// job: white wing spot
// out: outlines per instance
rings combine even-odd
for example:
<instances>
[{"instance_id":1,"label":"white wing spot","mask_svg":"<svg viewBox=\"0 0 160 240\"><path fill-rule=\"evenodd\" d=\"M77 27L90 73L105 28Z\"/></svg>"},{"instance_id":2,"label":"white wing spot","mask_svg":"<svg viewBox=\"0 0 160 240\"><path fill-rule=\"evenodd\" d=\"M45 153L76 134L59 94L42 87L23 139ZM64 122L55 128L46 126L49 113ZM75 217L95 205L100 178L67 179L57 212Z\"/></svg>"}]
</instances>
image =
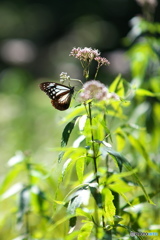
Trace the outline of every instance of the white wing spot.
<instances>
[{"instance_id":1,"label":"white wing spot","mask_svg":"<svg viewBox=\"0 0 160 240\"><path fill-rule=\"evenodd\" d=\"M55 83L50 83L49 85L50 87L55 86Z\"/></svg>"}]
</instances>

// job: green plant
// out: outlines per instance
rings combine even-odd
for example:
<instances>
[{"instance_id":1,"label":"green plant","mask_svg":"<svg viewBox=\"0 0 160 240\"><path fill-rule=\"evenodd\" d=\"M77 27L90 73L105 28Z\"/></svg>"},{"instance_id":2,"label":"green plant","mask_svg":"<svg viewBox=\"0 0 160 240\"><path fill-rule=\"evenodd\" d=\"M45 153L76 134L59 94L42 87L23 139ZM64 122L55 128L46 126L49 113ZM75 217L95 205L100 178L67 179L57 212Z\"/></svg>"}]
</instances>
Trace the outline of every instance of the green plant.
<instances>
[{"instance_id":1,"label":"green plant","mask_svg":"<svg viewBox=\"0 0 160 240\"><path fill-rule=\"evenodd\" d=\"M8 201L11 209L7 215L12 211L11 225L15 225L15 220L17 217L17 225L21 229L18 235L19 230L10 233L10 239L19 235L19 239L63 239L67 240L76 239L114 239L121 238L130 239L130 233L145 229L148 225L144 226L141 218L143 218L143 206L137 211L132 210L139 204L147 204L154 206L150 198L156 196L158 190L152 191L151 186L147 192L140 178L144 180L142 171L139 177L140 172L139 167L149 169L154 171L158 171L158 167L156 163L151 160L142 140L135 136L140 133L144 136L147 132L143 127L139 127L135 122L129 122L131 116L127 114L127 109L131 107L133 92L146 96L152 92L141 89L135 89L135 86L126 82L121 76L118 76L108 88L102 83L96 80L88 80L83 86L78 98L80 104L71 112L67 115L63 121L64 123L68 122L63 131L62 135L60 152L59 157L59 166L62 166L62 171L53 176L39 164L34 164L29 156L19 153L8 162L12 168L1 187L1 198L3 205ZM96 77L100 67L109 64L108 60L100 57L99 51L88 48L74 48L70 54L79 59L83 67L84 78L89 79L91 61L98 61L98 66L95 75ZM68 146L72 132L76 138L70 146ZM63 80L67 79L71 81L67 74L63 74ZM152 93L152 98L159 95L156 93ZM18 197L18 206L15 201ZM13 202L10 206L10 198ZM137 238L143 239L142 235ZM58 177L58 184L55 183ZM52 193L56 188L56 193ZM142 165L138 163L142 161Z\"/></svg>"},{"instance_id":2,"label":"green plant","mask_svg":"<svg viewBox=\"0 0 160 240\"><path fill-rule=\"evenodd\" d=\"M12 168L6 177L1 187L1 199L4 206L7 202L11 210L7 213L5 218L1 221L1 226L5 220L12 211L12 218L10 218L10 224L15 226L15 218L20 231L20 235L18 229L8 236L13 239L63 239L67 240L76 239L93 239L97 240L102 239L131 239L130 233L141 231L147 228L149 223L143 224L144 210L142 205L135 212L133 208L140 204L154 206L150 198L156 196L158 190L152 191L151 186L147 191L144 185L145 181L143 176L144 170L152 172L158 171L158 167L156 163L152 161L143 141L147 133L144 127L137 126L136 121L130 122L130 115L128 111L134 101L133 93L138 93L144 96L149 94L153 97L159 96L158 93L154 93L140 88L135 90L135 86L126 82L121 76L118 76L108 88L102 83L94 79L86 81L78 97L79 105L64 118L63 123L67 123L62 133L61 148L55 150L61 151L59 155L59 166L63 166L61 172L56 172L56 176L51 174L49 170L45 170L40 164L34 164L30 157L20 152L8 162ZM98 65L95 75L95 79L100 67L109 64L107 59L100 57L99 51L88 48L74 48L71 52L71 56L78 58L82 63L84 78L88 79L90 75L90 68L92 61L97 61ZM63 81L67 80L72 81L68 75L63 73ZM75 140L70 144L71 133L75 135ZM137 134L142 134L143 138L137 138ZM144 239L141 235L137 239ZM4 223L4 228L8 227ZM58 177L58 183L55 182ZM142 172L139 168L143 168Z\"/></svg>"}]
</instances>

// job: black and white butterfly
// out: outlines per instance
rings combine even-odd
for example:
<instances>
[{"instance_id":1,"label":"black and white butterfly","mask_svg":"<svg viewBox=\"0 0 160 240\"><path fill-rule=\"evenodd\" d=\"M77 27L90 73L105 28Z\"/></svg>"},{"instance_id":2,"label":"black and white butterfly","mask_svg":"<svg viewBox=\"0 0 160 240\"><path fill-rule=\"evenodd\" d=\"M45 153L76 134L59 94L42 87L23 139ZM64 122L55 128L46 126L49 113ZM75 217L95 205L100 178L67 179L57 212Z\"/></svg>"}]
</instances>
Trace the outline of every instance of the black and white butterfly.
<instances>
[{"instance_id":1,"label":"black and white butterfly","mask_svg":"<svg viewBox=\"0 0 160 240\"><path fill-rule=\"evenodd\" d=\"M49 97L51 100L52 106L61 111L68 109L71 101L72 96L74 92L74 87L69 87L58 83L52 82L44 82L39 85L40 89L46 93Z\"/></svg>"}]
</instances>

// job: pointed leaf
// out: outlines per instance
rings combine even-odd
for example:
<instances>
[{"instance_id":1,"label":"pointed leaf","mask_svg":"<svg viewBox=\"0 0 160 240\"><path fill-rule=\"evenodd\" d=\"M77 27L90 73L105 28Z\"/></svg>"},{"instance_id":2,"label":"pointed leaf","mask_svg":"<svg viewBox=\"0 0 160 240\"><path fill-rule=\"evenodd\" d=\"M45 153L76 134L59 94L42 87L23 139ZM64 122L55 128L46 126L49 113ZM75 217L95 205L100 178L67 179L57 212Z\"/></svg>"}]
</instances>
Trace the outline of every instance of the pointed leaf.
<instances>
[{"instance_id":1,"label":"pointed leaf","mask_svg":"<svg viewBox=\"0 0 160 240\"><path fill-rule=\"evenodd\" d=\"M86 223L85 223L82 227L78 236L78 240L84 240L85 238L85 240L89 239L89 237L91 233L93 226L93 222L88 222Z\"/></svg>"},{"instance_id":2,"label":"pointed leaf","mask_svg":"<svg viewBox=\"0 0 160 240\"><path fill-rule=\"evenodd\" d=\"M63 131L62 136L61 143L61 147L65 147L67 144L71 133L75 125L75 123L78 117L79 119L79 116L76 116L73 120L66 125Z\"/></svg>"},{"instance_id":3,"label":"pointed leaf","mask_svg":"<svg viewBox=\"0 0 160 240\"><path fill-rule=\"evenodd\" d=\"M155 93L154 93L150 91L145 89L140 89L140 88L136 90L136 94L140 96L146 96L153 97L160 96L160 93L159 92Z\"/></svg>"},{"instance_id":4,"label":"pointed leaf","mask_svg":"<svg viewBox=\"0 0 160 240\"><path fill-rule=\"evenodd\" d=\"M77 217L73 216L75 217L70 218L69 223L69 227L70 229L68 233L74 232L73 231L76 225Z\"/></svg>"},{"instance_id":5,"label":"pointed leaf","mask_svg":"<svg viewBox=\"0 0 160 240\"><path fill-rule=\"evenodd\" d=\"M22 183L17 183L12 186L5 192L1 195L1 199L3 200L12 196L22 190L24 186L23 185Z\"/></svg>"},{"instance_id":6,"label":"pointed leaf","mask_svg":"<svg viewBox=\"0 0 160 240\"><path fill-rule=\"evenodd\" d=\"M112 149L107 147L105 147L105 149L109 154L115 158L119 166L121 172L122 168L123 165L128 171L132 171L133 170L131 166L131 165L126 158L119 153ZM135 180L139 185L144 193L145 196L147 200L150 204L154 204L149 197L143 185L136 174L135 172L133 175L135 179Z\"/></svg>"},{"instance_id":7,"label":"pointed leaf","mask_svg":"<svg viewBox=\"0 0 160 240\"><path fill-rule=\"evenodd\" d=\"M103 203L104 201L104 209L105 209L104 213L106 218L109 223L110 224L114 224L114 216L116 212L116 209L113 202L114 198L113 194L112 193L108 188L104 188L102 192L102 194L104 199Z\"/></svg>"},{"instance_id":8,"label":"pointed leaf","mask_svg":"<svg viewBox=\"0 0 160 240\"><path fill-rule=\"evenodd\" d=\"M24 152L18 151L17 151L15 155L14 157L13 155L13 157L9 159L8 164L9 166L13 166L23 161L24 161L25 157L26 156L22 153Z\"/></svg>"}]
</instances>

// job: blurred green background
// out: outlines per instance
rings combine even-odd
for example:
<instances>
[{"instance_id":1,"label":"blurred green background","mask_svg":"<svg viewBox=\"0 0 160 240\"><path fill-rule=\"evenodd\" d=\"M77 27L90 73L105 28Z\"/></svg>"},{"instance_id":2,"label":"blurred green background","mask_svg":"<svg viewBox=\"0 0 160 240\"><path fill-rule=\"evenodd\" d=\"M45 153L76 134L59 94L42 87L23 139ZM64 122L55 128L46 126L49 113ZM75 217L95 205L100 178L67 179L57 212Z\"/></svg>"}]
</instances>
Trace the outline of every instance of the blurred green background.
<instances>
[{"instance_id":1,"label":"blurred green background","mask_svg":"<svg viewBox=\"0 0 160 240\"><path fill-rule=\"evenodd\" d=\"M110 67L103 68L99 77L104 80L105 84L109 84L117 74L121 73L126 79L130 80L129 62L127 58L124 54L126 50L124 47L122 39L126 36L130 29L129 21L135 16L141 13L141 9L134 0L87 0L89 1L61 0L57 1L51 0L31 1L27 0L22 1L18 0L10 1L1 0L0 3L0 105L0 160L1 166L0 171L1 181L8 170L7 165L8 159L14 155L16 151L21 150L31 154L34 160L48 166L57 162L56 154L48 149L60 146L60 136L64 126L59 124L66 113L55 110L51 105L49 100L39 89L38 84L43 81L47 80L59 81L59 75L62 71L67 73L73 78L78 78L83 80L81 68L79 62L68 56L73 47L90 47L99 49L102 53L111 63ZM155 13L155 20L159 22L159 5Z\"/></svg>"}]
</instances>

